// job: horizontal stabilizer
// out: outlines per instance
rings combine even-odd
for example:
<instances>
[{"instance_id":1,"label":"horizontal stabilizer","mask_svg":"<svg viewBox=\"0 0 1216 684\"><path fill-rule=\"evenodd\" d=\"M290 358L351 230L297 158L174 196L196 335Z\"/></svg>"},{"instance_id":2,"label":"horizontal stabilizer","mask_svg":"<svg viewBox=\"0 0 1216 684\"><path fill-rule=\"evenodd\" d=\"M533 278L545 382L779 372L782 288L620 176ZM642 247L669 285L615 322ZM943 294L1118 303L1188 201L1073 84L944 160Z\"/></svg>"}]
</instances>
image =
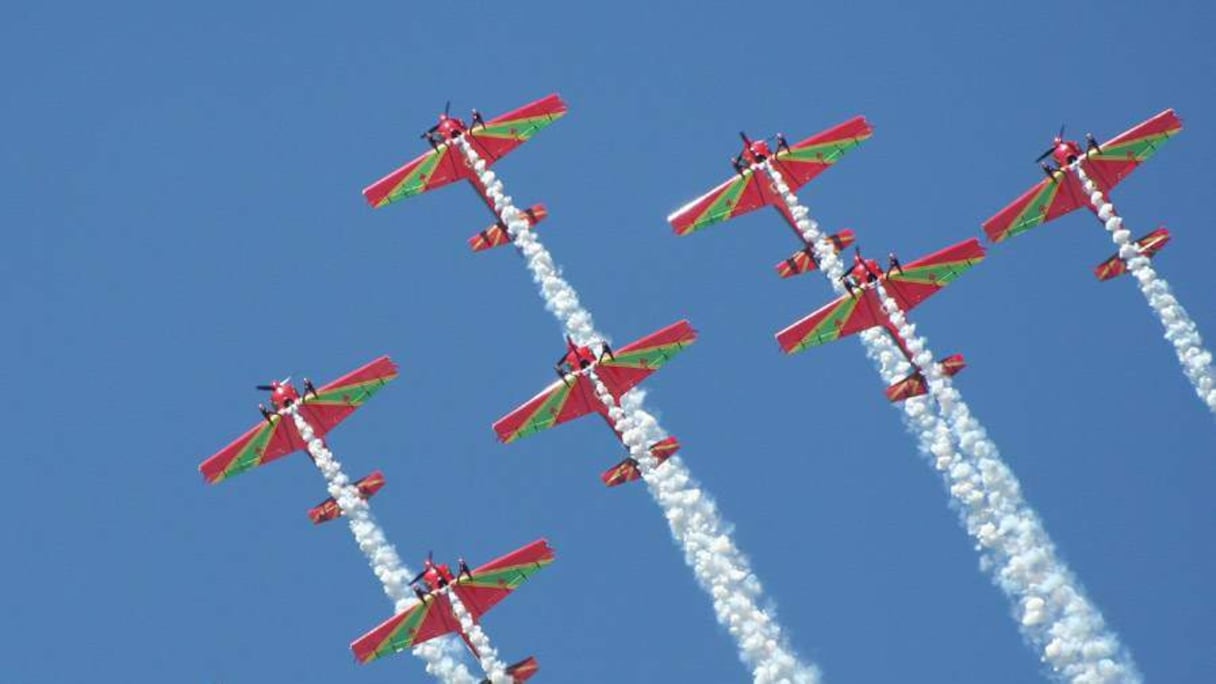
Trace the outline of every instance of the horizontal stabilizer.
<instances>
[{"instance_id":1,"label":"horizontal stabilizer","mask_svg":"<svg viewBox=\"0 0 1216 684\"><path fill-rule=\"evenodd\" d=\"M1160 226L1155 230L1137 240L1135 243L1143 255L1150 258L1156 255L1171 240L1171 234L1165 226ZM1094 268L1094 274L1101 281L1110 280L1127 272L1127 263L1116 254Z\"/></svg>"},{"instance_id":2,"label":"horizontal stabilizer","mask_svg":"<svg viewBox=\"0 0 1216 684\"><path fill-rule=\"evenodd\" d=\"M511 678L512 684L522 684L531 678L540 669L537 660L533 655L529 657L506 668L506 674ZM482 680L481 684L490 684L489 677Z\"/></svg>"},{"instance_id":3,"label":"horizontal stabilizer","mask_svg":"<svg viewBox=\"0 0 1216 684\"><path fill-rule=\"evenodd\" d=\"M629 457L604 472L600 477L606 486L612 487L639 479L641 475L640 467L633 458ZM675 436L670 436L650 446L650 452L657 460L659 466L680 450L680 444Z\"/></svg>"},{"instance_id":4,"label":"horizontal stabilizer","mask_svg":"<svg viewBox=\"0 0 1216 684\"><path fill-rule=\"evenodd\" d=\"M470 238L468 242L473 251L484 251L502 245L510 243L511 239L508 232L501 222L498 222ZM535 226L547 217L547 208L542 204L537 204L521 212L522 216L527 222L530 228Z\"/></svg>"},{"instance_id":5,"label":"horizontal stabilizer","mask_svg":"<svg viewBox=\"0 0 1216 684\"><path fill-rule=\"evenodd\" d=\"M778 275L783 278L788 278L815 270L818 266L815 261L812 246L808 245L794 254L789 258L779 263L775 266ZM854 232L850 229L844 229L838 233L827 237L838 254L855 242Z\"/></svg>"},{"instance_id":6,"label":"horizontal stabilizer","mask_svg":"<svg viewBox=\"0 0 1216 684\"><path fill-rule=\"evenodd\" d=\"M320 524L337 518L343 515L341 508L334 498L331 497L309 510L308 514L314 524ZM375 495L384 485L386 481L382 472L378 470L355 482L353 486L357 489L360 497L366 500Z\"/></svg>"},{"instance_id":7,"label":"horizontal stabilizer","mask_svg":"<svg viewBox=\"0 0 1216 684\"><path fill-rule=\"evenodd\" d=\"M922 373L918 371L886 388L886 395L890 402L902 401L913 397L926 394L928 390L928 385ZM954 376L966 367L965 359L960 353L944 358L939 363L939 367L942 373L947 376Z\"/></svg>"}]
</instances>

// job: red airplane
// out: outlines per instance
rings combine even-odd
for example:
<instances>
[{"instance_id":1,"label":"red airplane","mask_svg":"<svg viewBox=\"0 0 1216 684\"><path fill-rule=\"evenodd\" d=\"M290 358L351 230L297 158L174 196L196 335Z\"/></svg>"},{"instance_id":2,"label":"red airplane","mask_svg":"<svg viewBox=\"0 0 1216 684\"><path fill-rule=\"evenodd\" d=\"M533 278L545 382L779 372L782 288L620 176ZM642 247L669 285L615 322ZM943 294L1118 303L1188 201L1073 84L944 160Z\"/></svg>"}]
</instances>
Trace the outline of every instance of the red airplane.
<instances>
[{"instance_id":1,"label":"red airplane","mask_svg":"<svg viewBox=\"0 0 1216 684\"><path fill-rule=\"evenodd\" d=\"M353 642L350 647L359 663L364 663L405 650L434 638L454 632L460 636L475 656L480 656L454 614L449 594L454 594L469 612L475 622L539 570L554 561L554 553L546 540L541 539L473 570L460 558L458 572L454 575L447 564L435 564L429 553L422 572L411 581L419 600L408 609L395 615ZM538 671L536 658L530 657L509 667L507 671L517 683L525 681ZM417 584L425 582L425 589Z\"/></svg>"},{"instance_id":2,"label":"red airplane","mask_svg":"<svg viewBox=\"0 0 1216 684\"><path fill-rule=\"evenodd\" d=\"M880 326L890 335L906 358L916 366L906 342L889 319L875 290L875 285L880 284L906 314L985 258L985 251L977 239L971 238L905 265L901 264L894 254L890 254L888 270L883 271L875 260L862 258L859 250L855 253L853 267L842 277L847 293L777 334L777 340L786 354L795 352ZM887 388L886 395L893 402L924 394L929 390L921 370L915 370L912 374ZM966 367L963 355L955 354L939 361L941 371L950 377Z\"/></svg>"},{"instance_id":3,"label":"red airplane","mask_svg":"<svg viewBox=\"0 0 1216 684\"><path fill-rule=\"evenodd\" d=\"M1064 128L1054 137L1052 145L1037 160L1048 177L982 224L990 242L1000 242L1084 206L1097 213L1073 169L1078 165L1107 197L1111 190L1157 150L1166 140L1181 131L1182 123L1172 110L1166 110L1108 141L1099 145L1091 134L1086 136L1087 144L1084 150L1078 142L1064 139ZM1151 257L1161 250L1170 239L1169 231L1163 226L1135 241L1142 254ZM1098 280L1108 280L1126 272L1126 264L1116 254L1094 268ZM1044 162L1049 156L1055 163L1054 167Z\"/></svg>"},{"instance_id":4,"label":"red airplane","mask_svg":"<svg viewBox=\"0 0 1216 684\"><path fill-rule=\"evenodd\" d=\"M318 437L322 437L344 420L386 384L398 376L397 366L386 355L318 389L305 379L306 395L301 395L288 379L258 386L259 390L270 391L273 411L259 404L264 420L199 465L199 469L208 483L215 483L306 448L292 420L284 418L288 410L295 407L315 431Z\"/></svg>"},{"instance_id":5,"label":"red airplane","mask_svg":"<svg viewBox=\"0 0 1216 684\"><path fill-rule=\"evenodd\" d=\"M591 413L599 414L613 429L618 439L622 439L608 414L608 407L596 396L594 384L587 375L593 369L619 404L621 396L656 371L682 349L696 340L697 333L687 321L681 321L623 347L615 352L602 342L598 353L587 346L579 346L567 337L568 350L554 367L560 379L493 425L499 440L506 443ZM641 476L638 464L631 456L601 474L601 480L610 487L636 480ZM669 437L650 445L650 450L660 464L678 452L680 446L676 437Z\"/></svg>"},{"instance_id":6,"label":"red airplane","mask_svg":"<svg viewBox=\"0 0 1216 684\"><path fill-rule=\"evenodd\" d=\"M864 117L859 116L790 146L782 134L776 136L776 152L763 140L752 140L742 131L743 150L730 161L737 175L673 212L667 219L679 236L688 235L709 225L739 216L766 205L774 207L786 220L805 247L775 266L780 277L787 278L817 269L812 245L806 243L797 227L795 219L760 165L770 161L794 192L834 164L847 152L872 135L872 128ZM829 237L839 252L854 242L852 231L843 231Z\"/></svg>"},{"instance_id":7,"label":"red airplane","mask_svg":"<svg viewBox=\"0 0 1216 684\"><path fill-rule=\"evenodd\" d=\"M337 518L343 515L342 509L334 498L331 497L309 510L308 514L314 524L320 524ZM375 495L386 483L385 477L381 471L377 470L352 484L362 499L368 499Z\"/></svg>"},{"instance_id":8,"label":"red airplane","mask_svg":"<svg viewBox=\"0 0 1216 684\"><path fill-rule=\"evenodd\" d=\"M469 181L494 216L495 223L469 239L471 250L481 251L511 242L510 237L487 191L459 148L457 142L465 138L489 167L527 141L539 131L567 113L567 106L556 93L487 121L474 109L471 116L472 126L449 114L450 101L439 118L438 122L421 135L432 149L363 189L363 196L375 208L440 187L461 179ZM533 227L548 216L544 205L537 204L523 212L526 221Z\"/></svg>"}]
</instances>

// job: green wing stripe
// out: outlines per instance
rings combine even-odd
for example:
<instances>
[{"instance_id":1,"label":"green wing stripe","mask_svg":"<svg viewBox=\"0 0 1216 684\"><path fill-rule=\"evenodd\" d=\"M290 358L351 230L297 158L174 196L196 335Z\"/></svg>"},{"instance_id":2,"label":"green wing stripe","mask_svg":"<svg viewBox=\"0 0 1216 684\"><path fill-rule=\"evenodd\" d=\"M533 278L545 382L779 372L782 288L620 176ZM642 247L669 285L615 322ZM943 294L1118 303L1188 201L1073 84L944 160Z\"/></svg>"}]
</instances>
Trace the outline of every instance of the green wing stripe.
<instances>
[{"instance_id":1,"label":"green wing stripe","mask_svg":"<svg viewBox=\"0 0 1216 684\"><path fill-rule=\"evenodd\" d=\"M1138 162L1143 161L1155 153L1167 139L1178 131L1171 131L1147 135L1141 138L1127 141L1121 144L1102 148L1100 152L1091 153L1091 158L1102 159L1109 159L1113 161L1132 159Z\"/></svg>"},{"instance_id":2,"label":"green wing stripe","mask_svg":"<svg viewBox=\"0 0 1216 684\"><path fill-rule=\"evenodd\" d=\"M274 434L282 417L277 415L271 415L272 424L265 425L244 448L237 458L233 459L223 473L222 477L216 480L218 482L229 477L257 467L260 463L265 449L271 438Z\"/></svg>"},{"instance_id":3,"label":"green wing stripe","mask_svg":"<svg viewBox=\"0 0 1216 684\"><path fill-rule=\"evenodd\" d=\"M509 443L521 437L538 432L553 426L565 405L572 392L572 387L564 385L549 396L510 436L505 442Z\"/></svg>"},{"instance_id":4,"label":"green wing stripe","mask_svg":"<svg viewBox=\"0 0 1216 684\"><path fill-rule=\"evenodd\" d=\"M537 572L544 567L552 563L552 559L546 559L479 573L470 580L466 578L459 582L464 586L507 589L515 589Z\"/></svg>"},{"instance_id":5,"label":"green wing stripe","mask_svg":"<svg viewBox=\"0 0 1216 684\"><path fill-rule=\"evenodd\" d=\"M559 117L549 114L543 114L535 116L487 124L484 128L478 127L472 132L476 136L482 136L511 139L528 140L540 130L554 122Z\"/></svg>"},{"instance_id":6,"label":"green wing stripe","mask_svg":"<svg viewBox=\"0 0 1216 684\"><path fill-rule=\"evenodd\" d=\"M1042 223L1047 212L1063 184L1064 180L1060 179L1055 182L1049 182L1045 184L1043 189L1024 209L1011 224L1004 238L1014 237Z\"/></svg>"},{"instance_id":7,"label":"green wing stripe","mask_svg":"<svg viewBox=\"0 0 1216 684\"><path fill-rule=\"evenodd\" d=\"M839 331L852 314L862 298L849 297L841 300L840 304L806 335L794 348L794 352L802 351L810 347L821 345L838 339L840 335Z\"/></svg>"},{"instance_id":8,"label":"green wing stripe","mask_svg":"<svg viewBox=\"0 0 1216 684\"><path fill-rule=\"evenodd\" d=\"M963 259L955 261L943 262L927 265L913 269L907 269L902 273L894 273L889 278L894 281L924 284L929 285L944 286L952 282L979 262L979 259Z\"/></svg>"},{"instance_id":9,"label":"green wing stripe","mask_svg":"<svg viewBox=\"0 0 1216 684\"><path fill-rule=\"evenodd\" d=\"M428 156L414 169L401 180L380 202L376 207L381 207L398 200L420 194L425 191L427 182L450 148L445 144Z\"/></svg>"},{"instance_id":10,"label":"green wing stripe","mask_svg":"<svg viewBox=\"0 0 1216 684\"><path fill-rule=\"evenodd\" d=\"M742 197L743 193L751 179L752 171L749 169L744 172L744 176L737 179L719 195L717 199L702 212L693 223L688 232L692 232L720 220L725 216L729 216Z\"/></svg>"},{"instance_id":11,"label":"green wing stripe","mask_svg":"<svg viewBox=\"0 0 1216 684\"><path fill-rule=\"evenodd\" d=\"M655 346L616 355L613 359L605 362L605 366L645 369L653 369L663 365L686 346L678 341L668 344Z\"/></svg>"},{"instance_id":12,"label":"green wing stripe","mask_svg":"<svg viewBox=\"0 0 1216 684\"><path fill-rule=\"evenodd\" d=\"M315 397L310 395L304 399L305 403L316 404L343 405L360 405L384 387L395 376L384 378L376 378L366 381L329 389L320 393Z\"/></svg>"},{"instance_id":13,"label":"green wing stripe","mask_svg":"<svg viewBox=\"0 0 1216 684\"><path fill-rule=\"evenodd\" d=\"M844 140L833 141L780 152L776 155L778 160L786 160L832 164L846 153L861 143L866 138L851 138Z\"/></svg>"},{"instance_id":14,"label":"green wing stripe","mask_svg":"<svg viewBox=\"0 0 1216 684\"><path fill-rule=\"evenodd\" d=\"M412 646L414 641L414 635L420 627L431 609L433 602L429 602L424 606L420 606L402 620L390 634L375 650L371 660L402 651Z\"/></svg>"}]
</instances>

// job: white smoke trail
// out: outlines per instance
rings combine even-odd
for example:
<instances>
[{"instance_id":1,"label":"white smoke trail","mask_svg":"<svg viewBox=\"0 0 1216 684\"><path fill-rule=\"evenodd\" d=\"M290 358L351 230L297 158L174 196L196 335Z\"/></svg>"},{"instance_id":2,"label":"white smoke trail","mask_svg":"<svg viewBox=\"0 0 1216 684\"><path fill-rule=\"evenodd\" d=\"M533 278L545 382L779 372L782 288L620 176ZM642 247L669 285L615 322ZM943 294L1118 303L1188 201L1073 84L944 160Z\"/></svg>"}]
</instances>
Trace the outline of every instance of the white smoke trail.
<instances>
[{"instance_id":1,"label":"white smoke trail","mask_svg":"<svg viewBox=\"0 0 1216 684\"><path fill-rule=\"evenodd\" d=\"M1077 684L1141 681L1134 664L1114 633L1107 629L1099 611L1088 600L1075 577L1059 557L1038 516L1022 498L1019 483L961 397L937 365L927 345L880 283L874 286L890 320L903 337L942 414L936 414L927 396L902 401L906 427L917 437L919 448L943 476L964 528L976 540L982 567L1021 613L1017 616L1022 632L1057 678ZM806 241L812 243L822 269L839 295L844 289L840 279L844 271L831 246L776 169L766 163L765 168L795 218ZM892 384L913 370L891 340L880 329L870 329L860 336L870 358L878 364L885 383Z\"/></svg>"},{"instance_id":2,"label":"white smoke trail","mask_svg":"<svg viewBox=\"0 0 1216 684\"><path fill-rule=\"evenodd\" d=\"M1129 270L1136 279L1143 295L1165 329L1165 337L1173 346L1184 372L1200 399L1216 414L1216 378L1212 366L1212 355L1204 346L1196 325L1172 293L1168 282L1157 274L1148 257L1142 254L1137 244L1131 240L1129 231L1125 228L1112 203L1104 199L1102 193L1077 162L1072 168L1089 196L1089 200L1117 248L1119 257L1126 262Z\"/></svg>"},{"instance_id":3,"label":"white smoke trail","mask_svg":"<svg viewBox=\"0 0 1216 684\"><path fill-rule=\"evenodd\" d=\"M382 585L384 591L394 603L394 612L399 613L409 608L415 600L409 588L410 571L405 567L392 544L388 540L371 513L369 503L363 499L323 440L316 436L315 431L299 412L294 404L288 411L314 462L325 478L329 493L339 505L359 546ZM425 661L428 673L449 684L475 684L475 679L453 654L459 648L449 639L429 641L414 648L412 653Z\"/></svg>"},{"instance_id":4,"label":"white smoke trail","mask_svg":"<svg viewBox=\"0 0 1216 684\"><path fill-rule=\"evenodd\" d=\"M667 437L655 419L642 408L643 394L634 390L624 396L619 408L608 393L613 421L641 472L650 493L663 510L674 538L678 541L700 585L711 597L717 618L737 642L741 659L752 671L755 684L817 684L821 679L818 669L797 659L773 613L760 608L764 592L748 561L732 539L729 525L721 518L714 500L702 489L678 456L669 459L659 468L646 446ZM583 308L573 287L563 279L552 258L503 191L503 186L465 139L459 139L459 145L484 186L513 241L523 255L546 304L577 344L588 345L607 339L595 329L589 312ZM595 375L591 375L601 400L607 390Z\"/></svg>"},{"instance_id":5,"label":"white smoke trail","mask_svg":"<svg viewBox=\"0 0 1216 684\"><path fill-rule=\"evenodd\" d=\"M453 612L461 626L462 631L468 636L470 641L478 652L478 656L481 667L492 684L511 684L511 678L506 675L506 665L499 660L497 651L493 647L488 637L478 624L474 621L471 614L454 591L450 589L447 592L448 599L452 606Z\"/></svg>"},{"instance_id":6,"label":"white smoke trail","mask_svg":"<svg viewBox=\"0 0 1216 684\"><path fill-rule=\"evenodd\" d=\"M1090 602L1076 577L1058 555L1038 516L1022 497L1019 481L1001 458L997 449L950 380L941 371L927 345L881 285L875 285L885 311L904 339L917 367L925 374L931 396L938 404L960 446L965 474L977 471L984 496L964 516L965 527L976 536L983 553L982 565L992 572L996 583L1019 609L1021 631L1059 678L1071 682L1133 682L1141 679L1129 654L1120 644L1117 636L1107 628L1099 610ZM977 484L968 477L968 485Z\"/></svg>"}]
</instances>

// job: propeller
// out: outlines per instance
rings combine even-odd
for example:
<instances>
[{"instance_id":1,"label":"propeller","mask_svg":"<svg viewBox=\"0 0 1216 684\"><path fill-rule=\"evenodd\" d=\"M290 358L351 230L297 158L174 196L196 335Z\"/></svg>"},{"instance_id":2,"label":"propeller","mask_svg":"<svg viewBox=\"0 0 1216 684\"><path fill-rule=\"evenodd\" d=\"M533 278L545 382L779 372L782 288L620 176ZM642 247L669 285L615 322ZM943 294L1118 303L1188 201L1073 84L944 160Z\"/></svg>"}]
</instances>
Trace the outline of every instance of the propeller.
<instances>
[{"instance_id":1,"label":"propeller","mask_svg":"<svg viewBox=\"0 0 1216 684\"><path fill-rule=\"evenodd\" d=\"M450 104L451 104L450 100L447 100L445 104L444 113L445 118L449 115L450 111Z\"/></svg>"},{"instance_id":2,"label":"propeller","mask_svg":"<svg viewBox=\"0 0 1216 684\"><path fill-rule=\"evenodd\" d=\"M744 131L739 131L739 134L745 146L748 146L752 143Z\"/></svg>"},{"instance_id":3,"label":"propeller","mask_svg":"<svg viewBox=\"0 0 1216 684\"><path fill-rule=\"evenodd\" d=\"M255 387L256 390L263 391L274 391L274 386L261 384Z\"/></svg>"},{"instance_id":4,"label":"propeller","mask_svg":"<svg viewBox=\"0 0 1216 684\"><path fill-rule=\"evenodd\" d=\"M1066 124L1062 124L1056 137L1053 145L1035 159L1035 162L1041 162L1053 153L1058 143L1063 140Z\"/></svg>"}]
</instances>

